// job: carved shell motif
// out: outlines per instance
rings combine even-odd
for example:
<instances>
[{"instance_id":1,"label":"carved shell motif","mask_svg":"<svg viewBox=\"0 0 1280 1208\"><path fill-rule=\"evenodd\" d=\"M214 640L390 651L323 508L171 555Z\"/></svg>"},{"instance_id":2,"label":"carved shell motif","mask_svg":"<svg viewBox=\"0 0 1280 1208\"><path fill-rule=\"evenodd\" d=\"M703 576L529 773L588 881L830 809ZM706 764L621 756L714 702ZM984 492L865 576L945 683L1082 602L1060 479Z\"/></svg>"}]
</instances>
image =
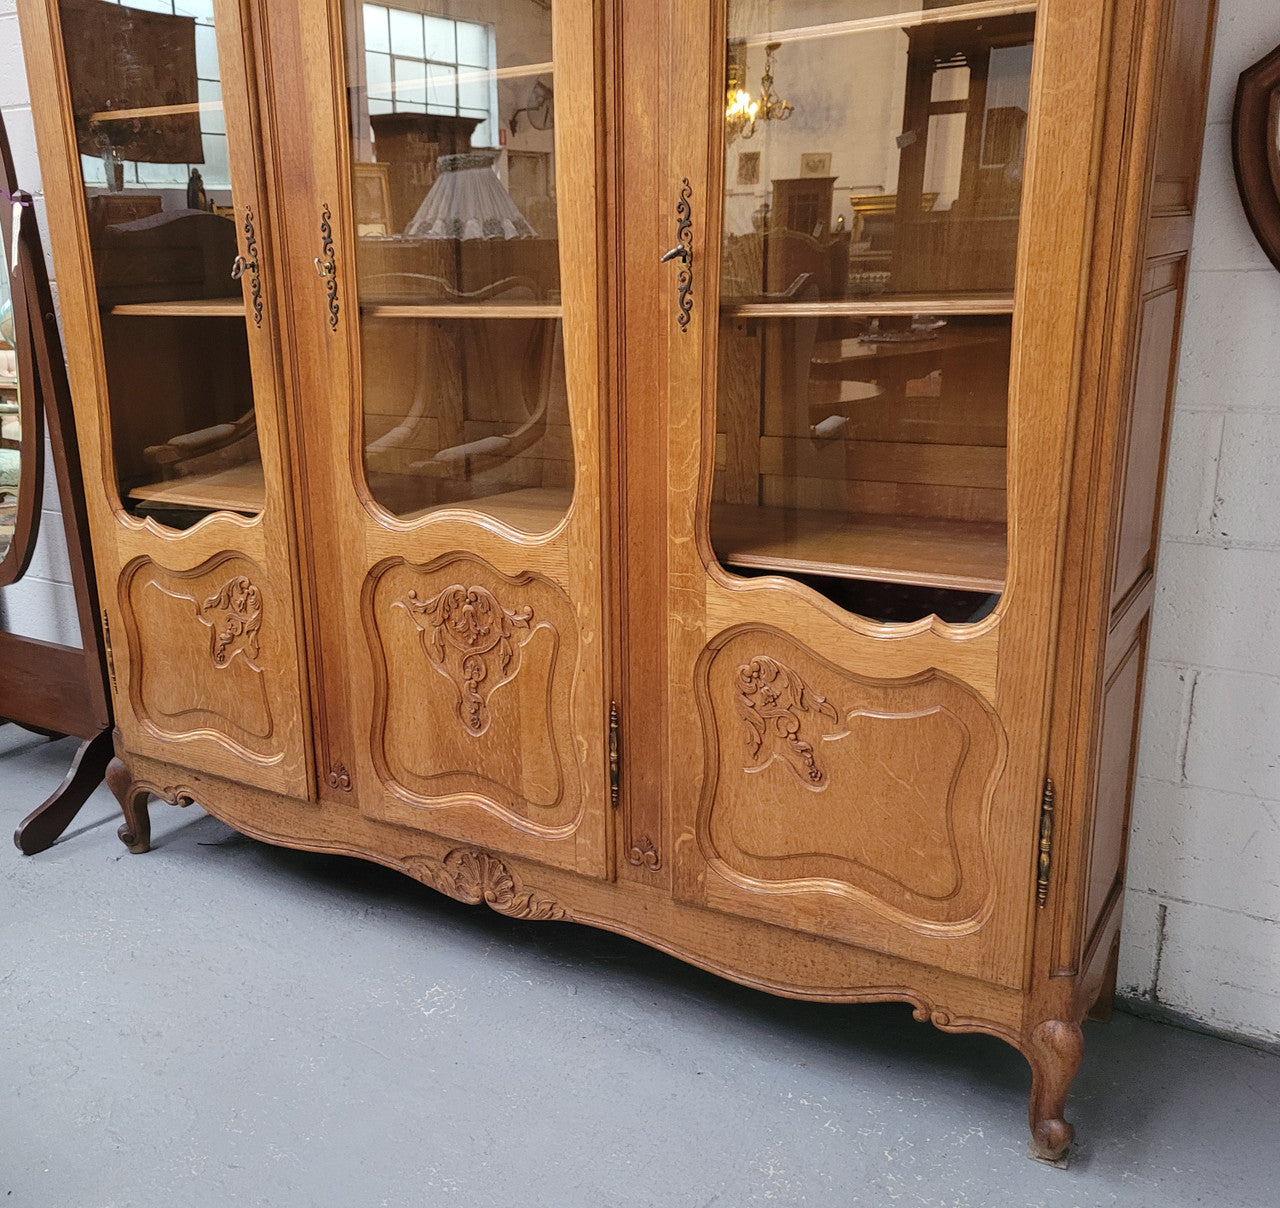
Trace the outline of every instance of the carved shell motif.
<instances>
[{"instance_id":1,"label":"carved shell motif","mask_svg":"<svg viewBox=\"0 0 1280 1208\"><path fill-rule=\"evenodd\" d=\"M395 605L404 608L421 634L426 653L439 670L452 681L458 693L457 714L468 732L477 736L485 733L492 718L487 703L494 689L514 676L519 668L519 646L512 642L516 629L529 629L534 615L531 607L526 606L515 611L506 609L485 587L452 585L428 601L422 601L415 590Z\"/></svg>"},{"instance_id":2,"label":"carved shell motif","mask_svg":"<svg viewBox=\"0 0 1280 1208\"><path fill-rule=\"evenodd\" d=\"M211 627L211 656L216 667L226 667L237 653L242 653L251 665L257 660L259 652L259 633L262 621L262 599L260 589L246 576L236 576L228 581L217 594L204 601L200 608L200 614L205 624Z\"/></svg>"},{"instance_id":3,"label":"carved shell motif","mask_svg":"<svg viewBox=\"0 0 1280 1208\"><path fill-rule=\"evenodd\" d=\"M737 672L738 708L746 729L746 741L755 765L751 770L759 771L781 757L808 787L819 788L826 784L827 777L816 757L813 745L801 737L802 714L818 714L838 723L839 715L826 698L810 689L798 673L766 655L758 655L739 667Z\"/></svg>"},{"instance_id":4,"label":"carved shell motif","mask_svg":"<svg viewBox=\"0 0 1280 1208\"><path fill-rule=\"evenodd\" d=\"M438 865L428 857L412 857L402 862L410 874L439 891L470 905L486 904L495 911L515 918L538 921L561 921L569 918L568 912L554 899L535 890L525 889L515 874L496 856L478 849L458 848L449 852Z\"/></svg>"}]
</instances>

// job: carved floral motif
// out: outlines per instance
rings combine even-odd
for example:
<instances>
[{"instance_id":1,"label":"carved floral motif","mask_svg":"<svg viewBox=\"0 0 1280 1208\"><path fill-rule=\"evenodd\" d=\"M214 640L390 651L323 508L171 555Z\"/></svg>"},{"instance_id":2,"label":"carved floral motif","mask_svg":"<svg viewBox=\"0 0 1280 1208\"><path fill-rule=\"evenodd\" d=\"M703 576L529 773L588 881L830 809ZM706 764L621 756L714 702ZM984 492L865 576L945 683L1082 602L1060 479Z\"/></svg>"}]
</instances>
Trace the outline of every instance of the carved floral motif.
<instances>
[{"instance_id":1,"label":"carved floral motif","mask_svg":"<svg viewBox=\"0 0 1280 1208\"><path fill-rule=\"evenodd\" d=\"M415 857L404 861L404 865L413 876L434 888L458 900L471 905L486 904L495 911L515 918L538 921L561 921L569 918L568 912L554 899L535 890L527 889L501 859L480 849L458 848L449 852L439 864L427 857Z\"/></svg>"},{"instance_id":2,"label":"carved floral motif","mask_svg":"<svg viewBox=\"0 0 1280 1208\"><path fill-rule=\"evenodd\" d=\"M485 587L452 585L428 601L422 601L415 590L395 605L405 609L422 636L425 651L439 670L454 683L458 693L458 716L469 733L479 736L487 730L491 717L487 702L494 689L515 676L519 668L520 647L513 642L516 629L530 629L534 611L528 606L513 611L505 608Z\"/></svg>"},{"instance_id":3,"label":"carved floral motif","mask_svg":"<svg viewBox=\"0 0 1280 1208\"><path fill-rule=\"evenodd\" d=\"M818 788L826 784L826 773L818 763L812 744L801 737L802 714L817 714L838 722L840 716L826 698L810 689L798 673L766 655L758 655L739 667L737 672L738 708L746 729L746 740L757 771L781 757L809 787Z\"/></svg>"},{"instance_id":4,"label":"carved floral motif","mask_svg":"<svg viewBox=\"0 0 1280 1208\"><path fill-rule=\"evenodd\" d=\"M259 588L246 576L236 576L228 581L215 595L208 598L200 607L200 614L204 622L211 627L211 654L216 667L226 667L237 653L243 653L247 662L252 665L259 656L259 632L262 621L262 598Z\"/></svg>"}]
</instances>

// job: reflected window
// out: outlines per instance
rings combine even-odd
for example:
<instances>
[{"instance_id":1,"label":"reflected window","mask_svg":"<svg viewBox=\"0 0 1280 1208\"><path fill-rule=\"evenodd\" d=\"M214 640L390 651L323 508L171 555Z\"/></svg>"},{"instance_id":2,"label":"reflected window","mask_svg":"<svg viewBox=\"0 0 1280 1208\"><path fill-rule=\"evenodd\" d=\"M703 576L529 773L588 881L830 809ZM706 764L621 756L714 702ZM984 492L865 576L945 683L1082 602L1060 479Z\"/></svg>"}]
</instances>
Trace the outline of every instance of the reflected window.
<instances>
[{"instance_id":1,"label":"reflected window","mask_svg":"<svg viewBox=\"0 0 1280 1208\"><path fill-rule=\"evenodd\" d=\"M482 7L466 0L433 0L430 12L348 0L353 202L357 220L365 470L370 493L384 509L411 521L446 507L484 514L529 533L546 532L565 515L573 487L573 461L562 333L555 161L555 77L550 4L497 0Z\"/></svg>"},{"instance_id":2,"label":"reflected window","mask_svg":"<svg viewBox=\"0 0 1280 1208\"><path fill-rule=\"evenodd\" d=\"M363 16L368 113L373 114L396 113L426 113L475 118L478 122L470 138L473 146L497 145L497 91L494 73L495 38L492 24L446 17L384 5L364 3Z\"/></svg>"}]
</instances>

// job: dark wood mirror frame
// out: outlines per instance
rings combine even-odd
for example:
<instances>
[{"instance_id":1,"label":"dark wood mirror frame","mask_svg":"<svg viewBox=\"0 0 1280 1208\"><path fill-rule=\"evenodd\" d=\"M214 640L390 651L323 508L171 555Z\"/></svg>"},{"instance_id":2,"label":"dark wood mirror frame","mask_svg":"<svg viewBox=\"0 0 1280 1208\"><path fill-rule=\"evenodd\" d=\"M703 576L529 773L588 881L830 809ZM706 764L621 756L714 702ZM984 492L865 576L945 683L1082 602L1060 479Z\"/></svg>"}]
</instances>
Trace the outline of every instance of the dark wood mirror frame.
<instances>
[{"instance_id":1,"label":"dark wood mirror frame","mask_svg":"<svg viewBox=\"0 0 1280 1208\"><path fill-rule=\"evenodd\" d=\"M30 196L19 190L7 140L0 125L0 232L4 250L0 265L8 274L13 311L19 406L19 477L16 522L7 549L0 549L0 587L17 581L27 569L38 534L44 465L43 409L33 355L33 330L30 326L27 287L31 270L31 255L35 232L34 215ZM8 263L15 247L18 251L14 263ZM15 220L19 226L15 242L13 228Z\"/></svg>"},{"instance_id":2,"label":"dark wood mirror frame","mask_svg":"<svg viewBox=\"0 0 1280 1208\"><path fill-rule=\"evenodd\" d=\"M1280 46L1240 75L1233 117L1233 155L1237 182L1245 211L1253 231L1275 267L1280 268L1280 117Z\"/></svg>"},{"instance_id":3,"label":"dark wood mirror frame","mask_svg":"<svg viewBox=\"0 0 1280 1208\"><path fill-rule=\"evenodd\" d=\"M13 839L24 855L42 851L57 841L99 782L112 755L110 702L106 686L107 664L100 626L78 449L65 362L33 206L19 206L19 272L13 286L24 452L29 445L33 456L23 463L21 489L29 498L30 518L24 531L15 530L15 556L4 560L0 586L16 580L26 568L34 544L43 490L43 420L47 421L50 453L58 490L82 646L71 647L0 631L0 719L48 737L73 736L82 740L62 784L20 823ZM18 192L4 122L0 114L0 162L6 194L30 200ZM0 227L11 250L12 205L0 197Z\"/></svg>"}]
</instances>

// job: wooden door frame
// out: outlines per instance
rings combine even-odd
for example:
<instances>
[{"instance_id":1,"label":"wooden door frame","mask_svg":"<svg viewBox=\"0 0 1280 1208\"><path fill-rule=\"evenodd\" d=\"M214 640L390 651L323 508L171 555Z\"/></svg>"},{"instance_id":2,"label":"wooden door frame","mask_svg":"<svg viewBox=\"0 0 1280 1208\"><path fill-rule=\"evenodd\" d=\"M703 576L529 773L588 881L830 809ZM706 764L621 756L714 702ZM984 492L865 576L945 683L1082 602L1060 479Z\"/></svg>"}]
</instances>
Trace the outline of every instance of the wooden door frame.
<instances>
[{"instance_id":1,"label":"wooden door frame","mask_svg":"<svg viewBox=\"0 0 1280 1208\"><path fill-rule=\"evenodd\" d=\"M1075 408L1083 341L1079 318L1090 271L1092 199L1089 184L1097 170L1099 128L1095 92L1105 66L1110 5L1104 0L1042 0L1038 13L1015 312L1009 436L1009 567L1006 587L995 613L975 626L959 627L928 619L893 631L849 615L804 590L737 581L716 568L703 518L711 490L712 459L704 458L698 483L676 477L690 448L707 447L714 434L714 416L678 412L679 400L715 397L717 324L712 307L719 260L721 149L711 121L688 120L669 140L660 189L673 199L684 176L691 180L695 211L695 308L687 335L665 310L627 340L629 345L646 338L666 346L670 368L665 387L672 404L667 523L668 533L695 532L699 556L683 555L672 572L669 701L688 699L687 677L706 643L733 622L734 613L716 595L748 601L753 619L789 633L802 612L820 650L841 649L840 663L870 676L898 678L937 668L970 682L992 703L1017 701L1017 733L995 797L989 833L1002 865L993 872L991 908L974 935L991 937L967 952L955 936L916 934L888 952L1015 988L1027 983L1035 905L1035 852L1049 735L1048 700L1052 674L1069 433ZM718 48L724 40L724 3L716 3L710 13L681 10L672 33L674 94L665 103L671 114L717 114L723 108ZM702 763L688 707L675 709L668 733L667 780L674 796ZM692 863L675 877L677 896L705 902L711 873L694 872ZM696 828L673 817L669 821L676 851L697 851ZM1062 139L1062 130L1078 131L1079 138Z\"/></svg>"},{"instance_id":2,"label":"wooden door frame","mask_svg":"<svg viewBox=\"0 0 1280 1208\"><path fill-rule=\"evenodd\" d=\"M281 360L272 346L272 332L278 329L279 299L265 292L263 327L248 320L252 276L242 281L266 490L265 509L251 520L226 512L212 514L184 533L127 514L119 498L100 314L57 0L28 0L18 7L37 134L48 200L50 243L58 270L62 316L84 477L84 494L104 612L122 648L134 642L124 595L132 574L147 565L186 581L213 571L230 556L249 562L270 577L267 605L271 613L273 649L286 652L272 672L273 736L279 733L279 755L252 759L206 728L178 736L185 764L234 780L259 779L264 787L301 797L309 796L310 750L302 719L307 712L292 544L292 501L288 488L288 462L281 424ZM259 148L253 147L254 100L245 71L255 55L247 17L252 0L214 0L224 37L235 38L226 20L238 21L242 55L220 55L227 128L249 133L249 147L228 135L229 156L237 178L237 229L251 208L259 247L251 249L238 229L240 255L269 266L275 257L263 203ZM176 739L142 716L137 676L140 660L121 651L113 686L119 753L168 755Z\"/></svg>"},{"instance_id":3,"label":"wooden door frame","mask_svg":"<svg viewBox=\"0 0 1280 1208\"><path fill-rule=\"evenodd\" d=\"M600 877L610 877L612 822L607 775L608 661L612 638L605 593L609 567L603 403L600 315L604 273L600 255L603 189L593 187L603 159L604 118L596 104L573 106L566 97L602 94L600 44L582 49L599 24L594 0L577 0L556 6L557 150L563 320L576 482L569 514L548 532L531 537L485 517L466 518L463 506L405 522L379 506L365 481L356 259L347 105L345 8L341 0L328 0L305 19L298 13L260 14L258 29L271 61L296 59L311 66L300 83L263 73L264 107L274 124L268 146L277 217L284 240L280 287L291 299L292 423L298 445L297 500L302 555L310 592L308 610L320 801L348 805L382 821L473 841ZM477 791L447 793L431 804L400 791L376 756L385 704L375 682L378 636L367 585L393 565L433 574L463 552L511 583L530 573L558 586L579 616L579 670L572 698L583 805L576 823L557 836L516 821ZM330 239L334 272L322 282L311 265ZM334 541L342 569L334 570Z\"/></svg>"}]
</instances>

